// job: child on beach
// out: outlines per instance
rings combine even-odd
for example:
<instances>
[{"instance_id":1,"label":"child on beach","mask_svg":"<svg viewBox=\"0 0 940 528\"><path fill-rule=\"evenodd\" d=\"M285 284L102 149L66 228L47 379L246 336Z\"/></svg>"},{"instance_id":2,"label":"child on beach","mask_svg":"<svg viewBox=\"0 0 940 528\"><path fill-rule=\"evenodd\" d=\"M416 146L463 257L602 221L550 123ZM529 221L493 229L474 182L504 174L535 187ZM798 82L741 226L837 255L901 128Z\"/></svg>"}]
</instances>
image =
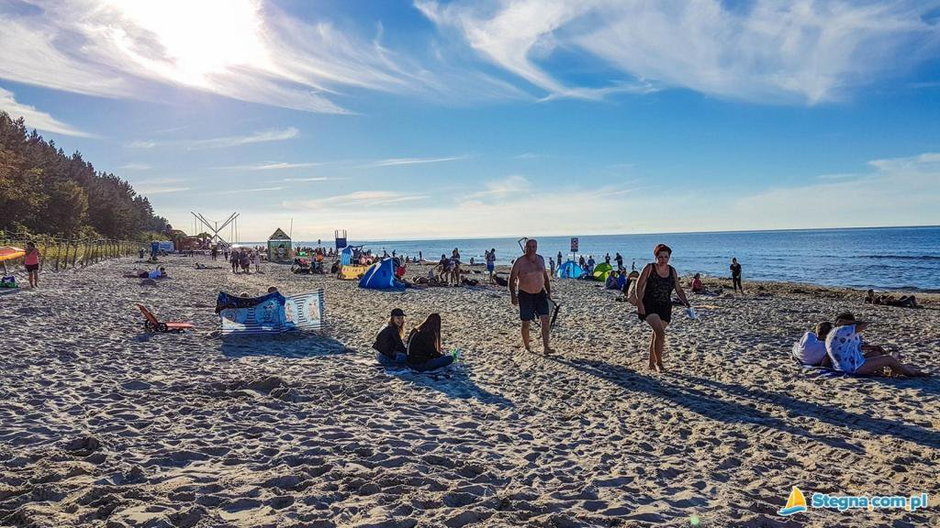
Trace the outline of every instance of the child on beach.
<instances>
[{"instance_id":1,"label":"child on beach","mask_svg":"<svg viewBox=\"0 0 940 528\"><path fill-rule=\"evenodd\" d=\"M826 339L832 328L832 323L825 321L817 324L814 331L806 332L800 340L793 345L792 352L793 357L798 360L801 364L809 366L818 366L831 367L832 363L827 354L826 345Z\"/></svg>"},{"instance_id":2,"label":"child on beach","mask_svg":"<svg viewBox=\"0 0 940 528\"><path fill-rule=\"evenodd\" d=\"M40 265L41 255L34 243L31 241L26 243L24 262L28 277L30 288L34 288L38 287L38 277Z\"/></svg>"}]
</instances>

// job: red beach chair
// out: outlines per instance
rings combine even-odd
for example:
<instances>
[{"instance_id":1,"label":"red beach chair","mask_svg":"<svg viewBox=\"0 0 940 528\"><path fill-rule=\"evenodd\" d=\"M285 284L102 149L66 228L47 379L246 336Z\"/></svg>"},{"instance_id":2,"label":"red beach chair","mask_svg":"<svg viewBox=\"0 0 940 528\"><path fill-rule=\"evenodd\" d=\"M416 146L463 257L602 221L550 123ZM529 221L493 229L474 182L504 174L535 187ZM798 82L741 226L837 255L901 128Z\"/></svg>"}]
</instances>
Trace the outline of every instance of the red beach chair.
<instances>
[{"instance_id":1,"label":"red beach chair","mask_svg":"<svg viewBox=\"0 0 940 528\"><path fill-rule=\"evenodd\" d=\"M144 316L146 320L144 324L145 328L148 332L181 332L185 330L195 328L195 327L192 323L180 322L160 322L153 313L149 311L146 307L140 304L136 305Z\"/></svg>"}]
</instances>

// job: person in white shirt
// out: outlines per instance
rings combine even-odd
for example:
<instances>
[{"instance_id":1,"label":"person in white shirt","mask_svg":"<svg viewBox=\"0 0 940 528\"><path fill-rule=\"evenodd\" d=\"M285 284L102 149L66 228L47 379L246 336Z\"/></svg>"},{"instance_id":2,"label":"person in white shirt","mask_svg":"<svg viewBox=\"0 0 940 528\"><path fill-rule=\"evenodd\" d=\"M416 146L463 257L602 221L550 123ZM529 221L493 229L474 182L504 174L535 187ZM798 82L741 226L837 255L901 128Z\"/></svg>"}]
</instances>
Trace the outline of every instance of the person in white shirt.
<instances>
[{"instance_id":1,"label":"person in white shirt","mask_svg":"<svg viewBox=\"0 0 940 528\"><path fill-rule=\"evenodd\" d=\"M817 324L814 332L806 332L800 340L792 346L792 354L801 364L809 366L816 366L831 367L832 363L828 356L825 342L828 335L832 328L832 324L828 321Z\"/></svg>"},{"instance_id":2,"label":"person in white shirt","mask_svg":"<svg viewBox=\"0 0 940 528\"><path fill-rule=\"evenodd\" d=\"M903 364L894 356L883 354L881 347L870 347L863 345L860 333L867 327L868 322L856 320L853 314L847 311L838 316L834 327L826 339L826 349L835 370L862 375L881 375L886 367L892 374L913 377L923 377L931 375L912 366Z\"/></svg>"}]
</instances>

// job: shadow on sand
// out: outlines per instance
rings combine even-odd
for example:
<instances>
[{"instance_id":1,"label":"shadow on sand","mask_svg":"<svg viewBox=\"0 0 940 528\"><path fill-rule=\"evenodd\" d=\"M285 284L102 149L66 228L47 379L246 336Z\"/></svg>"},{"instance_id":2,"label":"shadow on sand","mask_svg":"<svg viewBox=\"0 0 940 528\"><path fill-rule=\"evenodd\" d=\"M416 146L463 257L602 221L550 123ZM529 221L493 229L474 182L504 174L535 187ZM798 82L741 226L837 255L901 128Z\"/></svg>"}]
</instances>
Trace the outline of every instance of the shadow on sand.
<instances>
[{"instance_id":1,"label":"shadow on sand","mask_svg":"<svg viewBox=\"0 0 940 528\"><path fill-rule=\"evenodd\" d=\"M340 342L328 336L310 332L286 332L281 334L269 335L235 336L227 336L219 338L221 352L225 357L234 358L253 356L273 356L285 358L304 358L323 355L353 353L353 351Z\"/></svg>"},{"instance_id":2,"label":"shadow on sand","mask_svg":"<svg viewBox=\"0 0 940 528\"><path fill-rule=\"evenodd\" d=\"M496 405L502 408L509 408L515 406L512 402L504 397L485 390L474 383L468 374L469 366L463 362L458 362L446 368L431 372L419 372L406 368L387 368L376 364L376 369L384 369L386 374L398 377L415 385L432 389L440 392L452 398L459 399L476 399L484 403Z\"/></svg>"},{"instance_id":3,"label":"shadow on sand","mask_svg":"<svg viewBox=\"0 0 940 528\"><path fill-rule=\"evenodd\" d=\"M799 426L755 408L750 403L769 404L779 406L781 412L812 418L835 425L863 430L875 435L888 435L929 447L940 445L940 433L906 423L868 416L825 405L800 400L783 394L764 391L676 373L668 374L671 378L682 380L682 384L670 383L668 378L655 378L642 375L623 367L599 361L554 359L563 364L612 383L628 391L645 393L668 400L706 418L727 423L751 423L821 442L833 447L861 453L863 449L840 438L816 435ZM694 387L706 387L720 391L712 394Z\"/></svg>"}]
</instances>

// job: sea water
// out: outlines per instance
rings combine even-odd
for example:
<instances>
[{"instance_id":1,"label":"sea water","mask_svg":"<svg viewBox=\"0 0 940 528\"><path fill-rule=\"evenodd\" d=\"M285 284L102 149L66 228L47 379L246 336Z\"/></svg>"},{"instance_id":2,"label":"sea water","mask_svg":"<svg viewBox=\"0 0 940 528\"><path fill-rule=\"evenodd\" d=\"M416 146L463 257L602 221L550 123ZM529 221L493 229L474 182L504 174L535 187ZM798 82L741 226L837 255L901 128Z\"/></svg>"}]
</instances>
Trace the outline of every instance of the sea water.
<instances>
[{"instance_id":1,"label":"sea water","mask_svg":"<svg viewBox=\"0 0 940 528\"><path fill-rule=\"evenodd\" d=\"M857 288L898 289L940 292L940 226L925 227L867 228L661 234L568 236L538 237L539 253L547 259L556 257L560 250L564 260L571 258L570 236L579 237L579 256L591 256L600 263L609 252L613 266L616 252L622 254L627 270L635 262L637 269L653 259L652 250L656 244L665 243L673 249L671 264L684 276L696 273L714 277L730 277L731 258L736 257L741 265L743 280L782 281ZM454 248L459 248L462 262L468 263L471 257L478 263L484 262L484 251L496 248L497 264L506 265L521 255L520 240L516 238L350 242L362 244L381 255L383 251L416 257L420 251L426 260L439 260L442 254L449 256ZM316 244L305 242L294 242L298 246Z\"/></svg>"}]
</instances>

